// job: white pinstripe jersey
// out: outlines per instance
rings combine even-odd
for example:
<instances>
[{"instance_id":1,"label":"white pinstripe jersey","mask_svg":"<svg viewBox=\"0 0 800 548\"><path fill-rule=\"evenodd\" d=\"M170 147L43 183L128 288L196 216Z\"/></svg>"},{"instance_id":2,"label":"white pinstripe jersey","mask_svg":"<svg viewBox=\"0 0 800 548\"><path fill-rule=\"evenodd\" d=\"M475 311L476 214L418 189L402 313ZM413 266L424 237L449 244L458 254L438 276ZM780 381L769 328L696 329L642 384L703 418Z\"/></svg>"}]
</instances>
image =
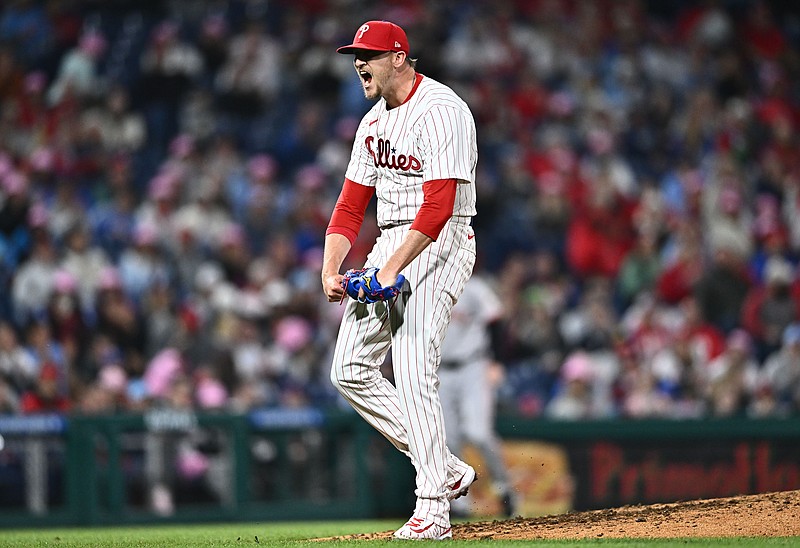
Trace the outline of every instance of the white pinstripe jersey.
<instances>
[{"instance_id":1,"label":"white pinstripe jersey","mask_svg":"<svg viewBox=\"0 0 800 548\"><path fill-rule=\"evenodd\" d=\"M474 119L467 105L453 90L437 81L418 74L419 82L417 89L407 101L399 106L387 111L385 99L381 98L362 119L356 134L350 160L345 177L357 183L375 187L377 199L377 220L380 227L412 222L423 202L423 183L432 180L454 178L458 180L453 216L474 217L476 200L475 177L477 161L477 143Z\"/></svg>"}]
</instances>

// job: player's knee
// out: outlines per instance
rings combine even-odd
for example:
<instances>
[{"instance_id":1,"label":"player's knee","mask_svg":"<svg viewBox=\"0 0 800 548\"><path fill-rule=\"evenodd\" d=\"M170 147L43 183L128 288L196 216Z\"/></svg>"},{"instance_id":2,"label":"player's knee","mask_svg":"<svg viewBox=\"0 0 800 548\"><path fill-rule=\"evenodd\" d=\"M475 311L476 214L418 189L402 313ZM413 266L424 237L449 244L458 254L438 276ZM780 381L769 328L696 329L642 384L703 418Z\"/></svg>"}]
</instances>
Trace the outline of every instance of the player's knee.
<instances>
[{"instance_id":1,"label":"player's knee","mask_svg":"<svg viewBox=\"0 0 800 548\"><path fill-rule=\"evenodd\" d=\"M351 375L346 375L347 368L333 366L331 369L330 380L333 386L341 393L345 393L351 391L355 384L355 382Z\"/></svg>"},{"instance_id":2,"label":"player's knee","mask_svg":"<svg viewBox=\"0 0 800 548\"><path fill-rule=\"evenodd\" d=\"M380 371L359 363L354 363L338 364L334 363L331 369L330 378L331 382L336 389L344 395L371 390L374 389L375 384L380 382L382 378Z\"/></svg>"},{"instance_id":3,"label":"player's knee","mask_svg":"<svg viewBox=\"0 0 800 548\"><path fill-rule=\"evenodd\" d=\"M340 373L337 367L331 367L330 376L330 382L337 390L341 392Z\"/></svg>"}]
</instances>

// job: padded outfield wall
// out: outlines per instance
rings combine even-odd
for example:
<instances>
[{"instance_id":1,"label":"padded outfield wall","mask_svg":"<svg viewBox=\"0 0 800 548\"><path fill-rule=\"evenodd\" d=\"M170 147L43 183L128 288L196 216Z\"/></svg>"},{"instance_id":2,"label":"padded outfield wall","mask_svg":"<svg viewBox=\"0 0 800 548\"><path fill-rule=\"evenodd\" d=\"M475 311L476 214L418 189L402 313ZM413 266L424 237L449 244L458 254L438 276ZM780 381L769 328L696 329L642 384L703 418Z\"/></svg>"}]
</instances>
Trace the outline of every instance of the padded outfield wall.
<instances>
[{"instance_id":1,"label":"padded outfield wall","mask_svg":"<svg viewBox=\"0 0 800 548\"><path fill-rule=\"evenodd\" d=\"M0 417L0 527L78 524L314 519L349 519L406 515L413 507L413 470L406 459L353 413L325 413L312 409L259 411L246 415L177 413L163 410L144 415L105 417ZM498 423L504 454L519 501L519 514L529 516L643 503L665 502L800 488L800 420L631 421L554 422L502 417ZM496 515L500 508L488 472L484 472L478 453L468 447L468 457L482 476L471 492L473 509L479 514Z\"/></svg>"}]
</instances>

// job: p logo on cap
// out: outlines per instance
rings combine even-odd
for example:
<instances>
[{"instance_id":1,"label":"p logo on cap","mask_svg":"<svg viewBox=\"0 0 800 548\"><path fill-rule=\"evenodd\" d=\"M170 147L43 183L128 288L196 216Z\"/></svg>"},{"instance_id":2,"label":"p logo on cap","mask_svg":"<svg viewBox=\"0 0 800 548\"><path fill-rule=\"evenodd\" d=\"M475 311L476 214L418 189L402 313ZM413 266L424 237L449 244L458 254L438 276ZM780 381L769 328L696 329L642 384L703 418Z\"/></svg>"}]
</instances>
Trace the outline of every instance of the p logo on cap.
<instances>
[{"instance_id":1,"label":"p logo on cap","mask_svg":"<svg viewBox=\"0 0 800 548\"><path fill-rule=\"evenodd\" d=\"M388 21L368 21L359 27L352 43L341 47L337 49L338 53L346 54L353 53L358 50L365 50L386 52L390 51L397 52L402 51L408 54L409 50L408 40L405 31L397 25Z\"/></svg>"}]
</instances>

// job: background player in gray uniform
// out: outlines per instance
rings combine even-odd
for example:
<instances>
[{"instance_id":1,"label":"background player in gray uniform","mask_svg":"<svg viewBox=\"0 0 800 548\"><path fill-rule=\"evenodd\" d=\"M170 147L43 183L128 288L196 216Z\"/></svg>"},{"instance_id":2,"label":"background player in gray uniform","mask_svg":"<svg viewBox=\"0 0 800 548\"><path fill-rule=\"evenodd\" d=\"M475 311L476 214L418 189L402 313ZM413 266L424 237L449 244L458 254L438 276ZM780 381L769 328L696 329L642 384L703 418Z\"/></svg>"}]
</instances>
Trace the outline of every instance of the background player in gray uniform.
<instances>
[{"instance_id":1,"label":"background player in gray uniform","mask_svg":"<svg viewBox=\"0 0 800 548\"><path fill-rule=\"evenodd\" d=\"M451 319L442 348L442 357L439 373L441 398L447 434L448 446L453 453L462 458L464 444L468 443L478 450L487 468L492 481L493 489L501 503L503 515L512 516L515 510L515 497L510 485L500 445L494 430L494 423L497 385L502 375L502 366L497 360L497 348L501 335L503 312L500 300L488 282L481 277L473 276L466 285L464 291L452 311ZM451 514L470 514L467 498L463 498L451 504Z\"/></svg>"},{"instance_id":2,"label":"background player in gray uniform","mask_svg":"<svg viewBox=\"0 0 800 548\"><path fill-rule=\"evenodd\" d=\"M475 235L469 223L475 214L475 175L477 163L477 143L474 119L468 107L450 88L415 71L415 62L408 57L409 48L405 31L387 21L368 21L357 30L353 43L336 50L354 56L354 66L367 98L378 101L362 120L356 134L344 184L327 229L321 276L323 289L331 303L345 299L341 267L359 231L371 196L377 196L377 219L381 232L364 266L380 269L369 278L368 288L397 286L401 273L407 281L398 297L371 303L348 299L337 341L331 371L331 381L360 415L410 458L416 470L416 506L412 516L394 535L402 539L451 539L450 501L464 494L476 477L474 469L453 455L447 448L437 377L441 346L454 302L458 299L475 263ZM380 367L391 348L395 387L381 375Z\"/></svg>"}]
</instances>

